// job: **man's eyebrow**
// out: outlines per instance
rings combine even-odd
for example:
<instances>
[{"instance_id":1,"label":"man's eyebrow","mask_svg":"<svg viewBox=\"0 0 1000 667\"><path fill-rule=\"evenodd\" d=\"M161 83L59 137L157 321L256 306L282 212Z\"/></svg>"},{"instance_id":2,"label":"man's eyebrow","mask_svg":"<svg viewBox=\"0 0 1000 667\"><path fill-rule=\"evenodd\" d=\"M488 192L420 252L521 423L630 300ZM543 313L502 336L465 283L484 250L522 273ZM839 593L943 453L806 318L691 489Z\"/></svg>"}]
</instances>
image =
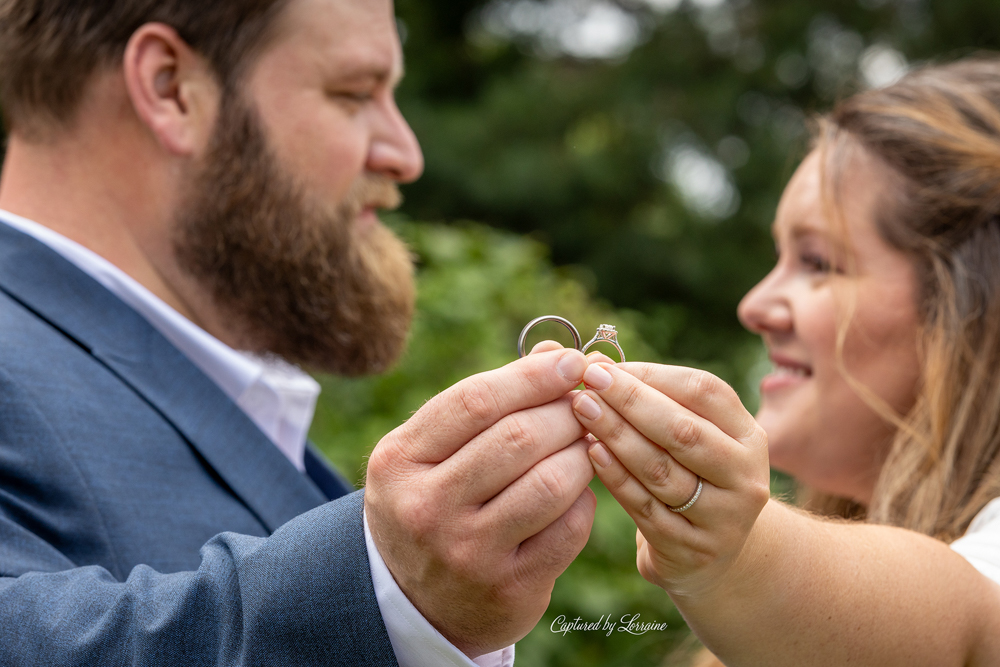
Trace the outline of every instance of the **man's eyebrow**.
<instances>
[{"instance_id":1,"label":"man's eyebrow","mask_svg":"<svg viewBox=\"0 0 1000 667\"><path fill-rule=\"evenodd\" d=\"M397 86L405 75L402 66L397 71L394 67L378 64L365 64L359 63L355 65L339 68L333 79L344 82L373 82L379 84L388 84L393 87Z\"/></svg>"}]
</instances>

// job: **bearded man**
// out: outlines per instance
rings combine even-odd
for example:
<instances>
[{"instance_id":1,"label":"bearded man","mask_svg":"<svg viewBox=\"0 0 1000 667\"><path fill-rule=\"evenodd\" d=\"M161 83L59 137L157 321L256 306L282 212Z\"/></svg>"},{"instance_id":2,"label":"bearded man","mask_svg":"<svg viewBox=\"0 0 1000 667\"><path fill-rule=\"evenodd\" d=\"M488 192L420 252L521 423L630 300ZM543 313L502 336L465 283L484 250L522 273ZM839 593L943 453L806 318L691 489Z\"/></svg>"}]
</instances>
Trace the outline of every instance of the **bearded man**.
<instances>
[{"instance_id":1,"label":"bearded man","mask_svg":"<svg viewBox=\"0 0 1000 667\"><path fill-rule=\"evenodd\" d=\"M408 250L378 220L374 211L399 204L398 184L415 180L423 170L420 148L394 102L403 60L389 0L0 0L0 100L9 134L0 195L0 665L471 665L510 665L513 643L533 628L547 605L554 581L586 543L593 517L592 470L568 394L581 380L588 361L578 352L547 348L507 367L466 380L437 397L379 443L369 462L366 490L354 492L307 446L306 435L320 388L301 368L350 375L378 372L393 363L403 348L415 296Z\"/></svg>"}]
</instances>

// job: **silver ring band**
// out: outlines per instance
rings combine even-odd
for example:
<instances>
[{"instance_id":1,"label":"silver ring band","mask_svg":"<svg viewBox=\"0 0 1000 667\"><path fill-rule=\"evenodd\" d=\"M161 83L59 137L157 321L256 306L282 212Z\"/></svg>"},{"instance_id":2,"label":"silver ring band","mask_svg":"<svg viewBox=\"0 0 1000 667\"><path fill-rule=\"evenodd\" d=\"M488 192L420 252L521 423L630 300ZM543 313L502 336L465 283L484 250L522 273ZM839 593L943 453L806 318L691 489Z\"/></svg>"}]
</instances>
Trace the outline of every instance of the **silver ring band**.
<instances>
[{"instance_id":1,"label":"silver ring band","mask_svg":"<svg viewBox=\"0 0 1000 667\"><path fill-rule=\"evenodd\" d=\"M557 316L543 316L533 320L526 325L519 336L518 343L518 353L521 358L526 356L525 345L528 333L536 326L541 323L550 321L559 323L569 330L574 340L574 350L583 351L582 344L582 339L577 329L571 322L564 318Z\"/></svg>"},{"instance_id":2,"label":"silver ring band","mask_svg":"<svg viewBox=\"0 0 1000 667\"><path fill-rule=\"evenodd\" d=\"M688 502L682 506L678 507L673 507L667 506L671 512L682 513L691 508L697 501L702 493L703 485L702 477L701 479L699 476L697 488L694 494Z\"/></svg>"},{"instance_id":3,"label":"silver ring band","mask_svg":"<svg viewBox=\"0 0 1000 667\"><path fill-rule=\"evenodd\" d=\"M602 323L599 327L593 339L588 342L581 351L586 354L590 347L599 342L609 343L615 347L619 354L621 363L625 363L626 359L623 351L617 340L617 334L615 326Z\"/></svg>"}]
</instances>

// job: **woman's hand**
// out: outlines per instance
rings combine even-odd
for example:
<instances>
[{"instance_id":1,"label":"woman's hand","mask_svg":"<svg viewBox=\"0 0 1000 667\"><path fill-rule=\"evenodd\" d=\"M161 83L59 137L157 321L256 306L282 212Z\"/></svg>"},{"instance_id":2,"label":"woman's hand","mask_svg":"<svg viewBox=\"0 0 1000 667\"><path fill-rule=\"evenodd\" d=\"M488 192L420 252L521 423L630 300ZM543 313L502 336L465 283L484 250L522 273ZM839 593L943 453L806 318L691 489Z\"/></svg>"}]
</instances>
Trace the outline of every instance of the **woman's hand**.
<instances>
[{"instance_id":1,"label":"woman's hand","mask_svg":"<svg viewBox=\"0 0 1000 667\"><path fill-rule=\"evenodd\" d=\"M589 451L599 477L637 524L637 566L643 577L675 595L699 595L721 578L740 553L757 518L769 498L769 471L766 436L729 386L707 372L687 368L640 363L592 363L583 377L588 389L575 397L573 404L577 417L595 440ZM699 499L683 513L674 513L668 508L683 506L693 497L700 477L703 485Z\"/></svg>"},{"instance_id":2,"label":"woman's hand","mask_svg":"<svg viewBox=\"0 0 1000 667\"><path fill-rule=\"evenodd\" d=\"M1000 665L1000 589L945 544L923 535L894 527L821 521L769 498L769 477L766 436L741 405L733 389L708 373L684 368L632 363L616 366L593 354L583 379L589 388L572 399L579 422L597 439L589 448L598 475L639 526L637 566L644 577L666 589L696 636L726 664L750 667L819 667L847 664L911 667L915 665ZM687 503L701 476L703 493L683 515L667 508Z\"/></svg>"}]
</instances>

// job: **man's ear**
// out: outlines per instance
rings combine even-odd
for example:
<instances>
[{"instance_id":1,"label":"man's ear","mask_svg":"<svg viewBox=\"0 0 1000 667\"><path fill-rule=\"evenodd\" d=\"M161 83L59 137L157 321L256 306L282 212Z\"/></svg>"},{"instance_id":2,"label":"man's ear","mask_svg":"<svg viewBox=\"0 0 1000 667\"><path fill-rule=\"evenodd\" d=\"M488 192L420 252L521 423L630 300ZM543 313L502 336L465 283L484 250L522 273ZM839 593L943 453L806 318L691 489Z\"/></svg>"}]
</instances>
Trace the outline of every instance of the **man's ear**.
<instances>
[{"instance_id":1,"label":"man's ear","mask_svg":"<svg viewBox=\"0 0 1000 667\"><path fill-rule=\"evenodd\" d=\"M142 26L133 34L126 47L123 64L125 84L133 106L138 116L165 150L179 156L197 155L203 151L211 135L218 109L220 93L219 86L206 61L199 55L169 26L159 23L150 23Z\"/></svg>"}]
</instances>

